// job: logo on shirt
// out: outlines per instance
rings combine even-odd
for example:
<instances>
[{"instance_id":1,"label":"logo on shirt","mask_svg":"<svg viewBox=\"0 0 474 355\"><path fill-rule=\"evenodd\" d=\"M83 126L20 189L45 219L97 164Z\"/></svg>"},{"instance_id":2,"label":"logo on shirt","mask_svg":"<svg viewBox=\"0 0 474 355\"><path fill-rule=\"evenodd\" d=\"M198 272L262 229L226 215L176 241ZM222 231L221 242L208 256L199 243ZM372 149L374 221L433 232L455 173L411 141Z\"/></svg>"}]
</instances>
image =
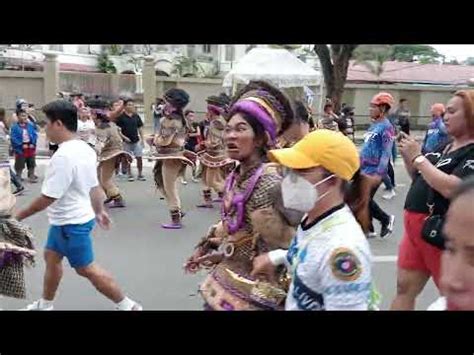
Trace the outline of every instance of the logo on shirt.
<instances>
[{"instance_id":1,"label":"logo on shirt","mask_svg":"<svg viewBox=\"0 0 474 355\"><path fill-rule=\"evenodd\" d=\"M464 165L463 168L464 170L466 167L472 170L474 170L474 160L467 160Z\"/></svg>"},{"instance_id":2,"label":"logo on shirt","mask_svg":"<svg viewBox=\"0 0 474 355\"><path fill-rule=\"evenodd\" d=\"M371 140L376 139L374 138L378 135L377 134L376 132L367 132L364 137L364 142L366 143Z\"/></svg>"},{"instance_id":3,"label":"logo on shirt","mask_svg":"<svg viewBox=\"0 0 474 355\"><path fill-rule=\"evenodd\" d=\"M359 260L355 254L349 249L345 248L337 248L332 254L330 258L330 263L333 274L337 279L344 281L353 281L357 279L360 275L362 271L361 264Z\"/></svg>"},{"instance_id":4,"label":"logo on shirt","mask_svg":"<svg viewBox=\"0 0 474 355\"><path fill-rule=\"evenodd\" d=\"M436 164L436 167L440 167L450 164L452 160L452 158L449 158L441 160Z\"/></svg>"}]
</instances>

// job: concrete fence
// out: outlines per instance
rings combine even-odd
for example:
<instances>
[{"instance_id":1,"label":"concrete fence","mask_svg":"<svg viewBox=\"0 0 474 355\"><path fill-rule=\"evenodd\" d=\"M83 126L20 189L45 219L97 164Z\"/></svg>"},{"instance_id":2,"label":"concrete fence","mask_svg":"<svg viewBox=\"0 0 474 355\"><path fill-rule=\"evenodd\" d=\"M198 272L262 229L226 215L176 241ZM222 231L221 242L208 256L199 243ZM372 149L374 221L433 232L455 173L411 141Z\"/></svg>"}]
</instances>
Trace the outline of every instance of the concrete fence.
<instances>
[{"instance_id":1,"label":"concrete fence","mask_svg":"<svg viewBox=\"0 0 474 355\"><path fill-rule=\"evenodd\" d=\"M64 91L68 92L79 91L87 95L98 94L105 97L116 97L120 95L129 95L134 97L137 103L139 112L145 122L145 126L152 126L152 117L151 106L155 101L156 97L161 97L168 88L177 87L186 90L190 95L190 103L187 108L194 110L201 117L206 111L206 98L211 95L216 95L224 91L221 79L195 78L157 77L153 57L146 57L144 64L142 75L110 74L75 72L60 72L56 54L47 53L43 65L43 71L12 71L0 70L0 107L6 108L9 114L14 110L15 100L20 97L24 98L38 107L54 99L59 91ZM430 119L430 106L437 102L446 103L454 91L465 87L402 84L384 85L353 83L347 83L343 97L343 102L355 107L356 124L360 127L364 127L370 123L369 114L369 103L372 96L380 91L391 92L397 102L401 98L408 98L408 105L412 114L412 128L424 128ZM294 89L284 90L294 99L300 99L305 98L302 90ZM318 112L319 96L317 88L311 88L317 95L314 100L314 112ZM318 119L319 114L315 114L314 119ZM40 119L42 115L38 112Z\"/></svg>"}]
</instances>

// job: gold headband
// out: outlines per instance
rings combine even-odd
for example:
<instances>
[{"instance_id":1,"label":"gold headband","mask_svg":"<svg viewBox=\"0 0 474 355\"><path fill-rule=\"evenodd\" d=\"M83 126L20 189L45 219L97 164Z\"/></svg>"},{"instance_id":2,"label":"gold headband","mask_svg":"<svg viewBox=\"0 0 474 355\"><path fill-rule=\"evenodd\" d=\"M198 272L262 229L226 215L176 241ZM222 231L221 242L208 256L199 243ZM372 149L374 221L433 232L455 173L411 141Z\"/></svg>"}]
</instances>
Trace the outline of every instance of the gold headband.
<instances>
[{"instance_id":1,"label":"gold headband","mask_svg":"<svg viewBox=\"0 0 474 355\"><path fill-rule=\"evenodd\" d=\"M275 122L276 123L278 123L278 121L276 117L275 110L272 109L263 99L255 97L247 97L242 100L245 100L252 101L258 104L264 108L270 115Z\"/></svg>"}]
</instances>

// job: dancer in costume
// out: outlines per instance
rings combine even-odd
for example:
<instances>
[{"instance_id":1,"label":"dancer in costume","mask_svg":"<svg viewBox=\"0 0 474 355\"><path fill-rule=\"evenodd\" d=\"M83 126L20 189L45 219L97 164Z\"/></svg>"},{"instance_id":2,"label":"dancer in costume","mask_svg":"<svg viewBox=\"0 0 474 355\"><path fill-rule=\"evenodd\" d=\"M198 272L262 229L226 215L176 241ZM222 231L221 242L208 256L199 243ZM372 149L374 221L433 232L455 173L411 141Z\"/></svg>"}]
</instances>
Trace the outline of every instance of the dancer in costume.
<instances>
[{"instance_id":1,"label":"dancer in costume","mask_svg":"<svg viewBox=\"0 0 474 355\"><path fill-rule=\"evenodd\" d=\"M207 118L209 122L206 138L202 145L203 149L199 151L198 155L202 168L202 172L203 194L204 202L196 207L201 208L213 208L213 202L221 202L223 195L225 178L229 171L234 165L234 161L228 157L226 153L223 139L226 123L225 116L226 116L230 99L224 92L218 96L211 96L207 98ZM213 201L212 196L212 189L218 194L218 198Z\"/></svg>"},{"instance_id":2,"label":"dancer in costume","mask_svg":"<svg viewBox=\"0 0 474 355\"><path fill-rule=\"evenodd\" d=\"M116 208L125 207L125 203L119 189L114 180L115 167L118 161L124 156L131 162L133 157L124 150L122 136L119 128L115 123L110 120L109 115L108 104L105 100L95 99L88 102L89 107L91 107L91 116L94 121L96 129L95 133L96 141L94 148L97 154L99 163L98 168L98 175L100 186L104 189L107 199L103 202L111 208Z\"/></svg>"},{"instance_id":3,"label":"dancer in costume","mask_svg":"<svg viewBox=\"0 0 474 355\"><path fill-rule=\"evenodd\" d=\"M33 243L33 236L30 228L14 219L12 215L16 200L11 191L10 180L9 154L8 141L6 135L0 133L0 296L24 299L26 296L26 288L24 276L24 265L34 265L34 257L35 253Z\"/></svg>"},{"instance_id":4,"label":"dancer in costume","mask_svg":"<svg viewBox=\"0 0 474 355\"><path fill-rule=\"evenodd\" d=\"M189 95L182 89L173 88L167 91L164 96L165 104L164 113L164 117L161 118L159 131L154 137L153 143L156 149L151 158L157 160L153 170L156 185L165 198L170 212L171 219L171 223L165 223L160 226L166 229L179 229L183 227L181 222L183 215L181 206L181 202L178 191L178 179L186 165L194 166L194 161L196 156L194 152L185 151L184 147L186 138L187 124L184 115L183 110L189 101Z\"/></svg>"},{"instance_id":5,"label":"dancer in costume","mask_svg":"<svg viewBox=\"0 0 474 355\"><path fill-rule=\"evenodd\" d=\"M212 267L211 271L200 287L200 292L205 302L205 308L215 310L269 310L282 309L286 295L287 282L285 270L277 269L268 279L256 279L250 276L253 258L263 253L289 245L301 216L291 216L279 201L281 179L274 166L265 164L267 148L274 147L278 136L284 127L288 127L295 117L289 99L277 89L265 82L251 82L237 94L230 109L224 135L226 150L229 158L238 161L238 165L226 179L220 221L209 229L208 235L198 244L194 253L187 261L184 267L186 272L196 272L202 267Z\"/></svg>"}]
</instances>

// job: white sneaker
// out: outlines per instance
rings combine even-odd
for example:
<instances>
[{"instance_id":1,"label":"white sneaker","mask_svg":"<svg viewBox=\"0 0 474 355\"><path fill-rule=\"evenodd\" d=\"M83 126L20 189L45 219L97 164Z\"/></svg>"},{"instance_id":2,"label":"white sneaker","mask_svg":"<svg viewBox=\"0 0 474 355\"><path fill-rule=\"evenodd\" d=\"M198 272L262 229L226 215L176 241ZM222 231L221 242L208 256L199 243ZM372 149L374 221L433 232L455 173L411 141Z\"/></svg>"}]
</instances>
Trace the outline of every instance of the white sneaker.
<instances>
[{"instance_id":1,"label":"white sneaker","mask_svg":"<svg viewBox=\"0 0 474 355\"><path fill-rule=\"evenodd\" d=\"M366 235L366 236L368 239L372 239L377 237L377 233L375 232L368 232Z\"/></svg>"},{"instance_id":2,"label":"white sneaker","mask_svg":"<svg viewBox=\"0 0 474 355\"><path fill-rule=\"evenodd\" d=\"M188 183L186 180L182 179L181 180L181 184L185 185L189 184Z\"/></svg>"},{"instance_id":3,"label":"white sneaker","mask_svg":"<svg viewBox=\"0 0 474 355\"><path fill-rule=\"evenodd\" d=\"M397 195L394 189L393 189L388 192L388 193L383 195L382 198L386 200L390 200L396 196Z\"/></svg>"},{"instance_id":4,"label":"white sneaker","mask_svg":"<svg viewBox=\"0 0 474 355\"><path fill-rule=\"evenodd\" d=\"M133 300L133 304L131 308L127 309L121 309L117 307L116 306L116 310L121 311L143 311L143 307L138 303L134 301Z\"/></svg>"},{"instance_id":5,"label":"white sneaker","mask_svg":"<svg viewBox=\"0 0 474 355\"><path fill-rule=\"evenodd\" d=\"M54 307L51 305L47 307L45 307L41 300L38 300L36 301L22 309L20 310L25 311L50 311L54 310Z\"/></svg>"}]
</instances>

